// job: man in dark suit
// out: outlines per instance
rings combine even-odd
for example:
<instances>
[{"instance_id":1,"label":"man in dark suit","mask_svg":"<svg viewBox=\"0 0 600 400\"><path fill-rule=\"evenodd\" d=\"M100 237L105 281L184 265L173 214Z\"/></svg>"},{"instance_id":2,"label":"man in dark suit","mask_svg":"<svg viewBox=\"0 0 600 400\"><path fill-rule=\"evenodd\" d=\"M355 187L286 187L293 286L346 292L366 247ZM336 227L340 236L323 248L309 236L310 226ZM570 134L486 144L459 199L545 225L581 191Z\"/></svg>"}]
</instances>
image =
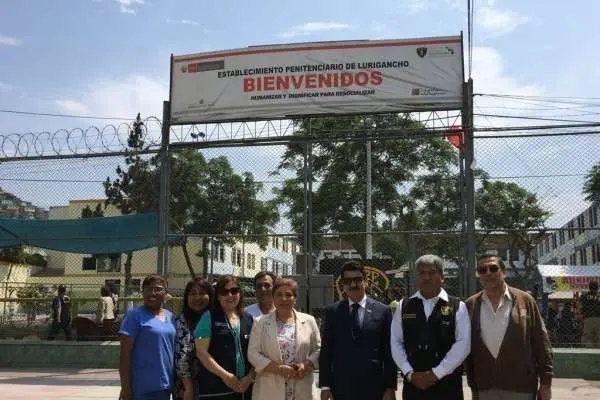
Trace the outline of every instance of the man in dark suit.
<instances>
[{"instance_id":1,"label":"man in dark suit","mask_svg":"<svg viewBox=\"0 0 600 400\"><path fill-rule=\"evenodd\" d=\"M341 278L346 299L329 306L325 310L319 366L319 384L322 400L394 400L397 387L397 368L392 358L390 346L390 331L392 316L390 307L366 296L365 289L365 269L359 261L349 261L344 264L341 271Z\"/></svg>"}]
</instances>

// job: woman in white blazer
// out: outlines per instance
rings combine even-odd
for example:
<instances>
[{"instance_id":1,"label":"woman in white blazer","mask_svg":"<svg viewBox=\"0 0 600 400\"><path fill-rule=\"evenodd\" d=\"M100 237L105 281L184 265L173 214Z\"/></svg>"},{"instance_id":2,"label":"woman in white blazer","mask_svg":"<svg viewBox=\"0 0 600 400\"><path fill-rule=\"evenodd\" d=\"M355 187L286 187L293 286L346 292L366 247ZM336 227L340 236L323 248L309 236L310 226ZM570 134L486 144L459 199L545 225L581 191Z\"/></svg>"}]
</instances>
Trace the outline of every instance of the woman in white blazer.
<instances>
[{"instance_id":1,"label":"woman in white blazer","mask_svg":"<svg viewBox=\"0 0 600 400\"><path fill-rule=\"evenodd\" d=\"M253 400L318 400L320 396L315 384L313 371L317 368L321 342L319 329L315 320L311 315L299 312L294 309L297 296L297 283L291 279L279 279L274 283L273 292L275 311L262 317L254 323L249 340L248 357L249 361L255 368L256 376L252 394Z\"/></svg>"}]
</instances>

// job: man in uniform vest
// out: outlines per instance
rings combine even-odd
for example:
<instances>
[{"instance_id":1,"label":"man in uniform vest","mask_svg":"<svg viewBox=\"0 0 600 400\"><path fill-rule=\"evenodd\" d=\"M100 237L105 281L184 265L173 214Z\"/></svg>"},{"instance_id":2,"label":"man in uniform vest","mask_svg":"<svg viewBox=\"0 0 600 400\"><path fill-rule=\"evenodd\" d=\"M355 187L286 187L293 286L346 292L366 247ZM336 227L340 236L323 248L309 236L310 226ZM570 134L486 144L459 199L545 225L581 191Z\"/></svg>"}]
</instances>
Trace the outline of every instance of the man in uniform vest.
<instances>
[{"instance_id":1,"label":"man in uniform vest","mask_svg":"<svg viewBox=\"0 0 600 400\"><path fill-rule=\"evenodd\" d=\"M408 299L401 300L393 319L391 329L391 348L393 357L404 377L402 396L404 400L463 400L462 375L462 364L470 352L471 334L470 322L465 304L455 297L449 296L442 286L444 281L443 260L436 255L423 255L415 261L419 291Z\"/></svg>"},{"instance_id":2,"label":"man in uniform vest","mask_svg":"<svg viewBox=\"0 0 600 400\"><path fill-rule=\"evenodd\" d=\"M598 292L598 282L592 280L588 285L589 290L590 291L580 296L580 311L584 322L582 342L586 347L600 347L600 295Z\"/></svg>"}]
</instances>

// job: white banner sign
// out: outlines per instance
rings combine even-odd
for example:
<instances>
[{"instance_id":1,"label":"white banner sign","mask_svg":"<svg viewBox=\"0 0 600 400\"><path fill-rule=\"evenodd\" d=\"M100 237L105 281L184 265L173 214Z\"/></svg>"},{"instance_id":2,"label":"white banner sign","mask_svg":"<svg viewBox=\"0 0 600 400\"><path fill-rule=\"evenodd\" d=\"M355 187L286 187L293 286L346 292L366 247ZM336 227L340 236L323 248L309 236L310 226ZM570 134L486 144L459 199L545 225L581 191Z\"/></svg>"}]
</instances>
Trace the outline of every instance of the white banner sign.
<instances>
[{"instance_id":1,"label":"white banner sign","mask_svg":"<svg viewBox=\"0 0 600 400\"><path fill-rule=\"evenodd\" d=\"M462 103L463 65L461 36L403 40L328 42L265 46L173 57L171 69L171 124L177 124L258 119L274 119L306 115L373 113L411 111L438 109L459 109Z\"/></svg>"}]
</instances>

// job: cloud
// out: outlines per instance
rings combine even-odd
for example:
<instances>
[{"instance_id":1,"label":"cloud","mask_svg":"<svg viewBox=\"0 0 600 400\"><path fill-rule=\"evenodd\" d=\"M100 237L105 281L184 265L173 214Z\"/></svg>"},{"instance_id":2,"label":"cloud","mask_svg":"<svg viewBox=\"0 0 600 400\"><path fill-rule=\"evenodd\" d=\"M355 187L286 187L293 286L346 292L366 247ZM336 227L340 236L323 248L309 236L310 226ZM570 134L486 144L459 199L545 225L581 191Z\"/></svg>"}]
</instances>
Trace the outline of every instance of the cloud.
<instances>
[{"instance_id":1,"label":"cloud","mask_svg":"<svg viewBox=\"0 0 600 400\"><path fill-rule=\"evenodd\" d=\"M13 85L0 81L0 93L6 93L11 91L15 88Z\"/></svg>"},{"instance_id":2,"label":"cloud","mask_svg":"<svg viewBox=\"0 0 600 400\"><path fill-rule=\"evenodd\" d=\"M176 24L187 25L198 26L201 24L195 21L185 19L177 20L167 19L166 22L170 24Z\"/></svg>"},{"instance_id":3,"label":"cloud","mask_svg":"<svg viewBox=\"0 0 600 400\"><path fill-rule=\"evenodd\" d=\"M132 75L123 79L115 81L102 80L92 84L79 95L75 97L62 99L54 101L54 105L62 112L72 114L111 117L135 118L138 112L144 117L154 116L162 119L162 101L168 98L168 86L161 81L142 75Z\"/></svg>"},{"instance_id":4,"label":"cloud","mask_svg":"<svg viewBox=\"0 0 600 400\"><path fill-rule=\"evenodd\" d=\"M521 14L509 9L500 9L495 4L495 0L487 0L487 2L475 10L475 23L488 34L494 36L509 33L516 29L519 26L527 23L531 21L530 17Z\"/></svg>"},{"instance_id":5,"label":"cloud","mask_svg":"<svg viewBox=\"0 0 600 400\"><path fill-rule=\"evenodd\" d=\"M353 27L345 23L333 22L309 22L304 24L296 25L291 27L287 30L276 35L279 37L286 38L291 38L301 36L305 36L324 31L338 30L349 29Z\"/></svg>"},{"instance_id":6,"label":"cloud","mask_svg":"<svg viewBox=\"0 0 600 400\"><path fill-rule=\"evenodd\" d=\"M120 5L120 9L121 13L133 14L135 15L137 11L133 8L137 5L141 5L146 3L145 2L144 0L113 0L116 2Z\"/></svg>"},{"instance_id":7,"label":"cloud","mask_svg":"<svg viewBox=\"0 0 600 400\"><path fill-rule=\"evenodd\" d=\"M71 114L82 115L89 115L90 111L87 106L78 101L70 100L56 100L55 105L63 112Z\"/></svg>"},{"instance_id":8,"label":"cloud","mask_svg":"<svg viewBox=\"0 0 600 400\"><path fill-rule=\"evenodd\" d=\"M4 36L0 34L0 45L15 46L19 46L22 44L22 40L13 37L5 36Z\"/></svg>"},{"instance_id":9,"label":"cloud","mask_svg":"<svg viewBox=\"0 0 600 400\"><path fill-rule=\"evenodd\" d=\"M430 3L426 0L405 0L403 7L407 9L409 13L413 14L425 11Z\"/></svg>"}]
</instances>

